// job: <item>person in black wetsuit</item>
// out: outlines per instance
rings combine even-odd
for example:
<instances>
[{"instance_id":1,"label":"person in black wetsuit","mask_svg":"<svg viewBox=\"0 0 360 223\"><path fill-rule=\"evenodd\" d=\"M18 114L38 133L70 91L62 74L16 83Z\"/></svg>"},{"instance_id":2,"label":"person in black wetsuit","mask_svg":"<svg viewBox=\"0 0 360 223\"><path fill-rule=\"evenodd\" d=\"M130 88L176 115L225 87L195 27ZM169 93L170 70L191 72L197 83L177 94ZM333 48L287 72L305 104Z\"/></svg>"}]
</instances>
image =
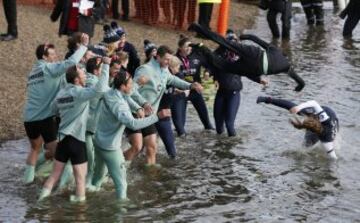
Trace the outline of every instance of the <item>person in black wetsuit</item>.
<instances>
[{"instance_id":1,"label":"person in black wetsuit","mask_svg":"<svg viewBox=\"0 0 360 223\"><path fill-rule=\"evenodd\" d=\"M304 145L308 147L314 145L319 141L321 142L327 153L330 158L335 160L337 157L334 149L335 145L334 141L337 133L339 130L339 121L337 117L335 112L330 108L326 106L320 106L317 102L313 100L302 103L298 105L292 102L287 100L261 96L257 98L257 103L262 103L271 104L284 109L289 110L292 114L296 114L304 116L306 118L302 121L296 118L291 120L292 125L296 128L301 129L306 129Z\"/></svg>"},{"instance_id":2,"label":"person in black wetsuit","mask_svg":"<svg viewBox=\"0 0 360 223\"><path fill-rule=\"evenodd\" d=\"M205 129L209 130L214 129L210 121L206 104L203 95L194 90L191 90L189 95L179 94L175 95L173 103L171 109L173 122L176 130L179 136L186 134L185 128L187 103L189 100L193 104ZM191 41L188 37L180 36L178 43L178 50L176 56L181 60L180 72L177 73L176 76L190 83L198 82L201 83L201 66L206 67L207 65L198 54L192 52Z\"/></svg>"},{"instance_id":3,"label":"person in black wetsuit","mask_svg":"<svg viewBox=\"0 0 360 223\"><path fill-rule=\"evenodd\" d=\"M260 83L261 79L261 75L267 75L278 74L286 71L290 77L296 81L298 84L294 91L301 91L305 85L304 81L297 75L291 66L288 59L279 48L262 40L256 36L248 34L249 35L241 35L240 40L250 40L261 46L248 45L240 43L228 41L223 37L216 33L212 32L197 24L193 23L188 30L197 32L217 43L221 46L237 54L240 58L235 62L230 62L216 56L206 47L200 44L192 45L193 49L201 53L206 59L208 63L218 68L230 73L236 74L241 76L245 76L254 81Z\"/></svg>"}]
</instances>

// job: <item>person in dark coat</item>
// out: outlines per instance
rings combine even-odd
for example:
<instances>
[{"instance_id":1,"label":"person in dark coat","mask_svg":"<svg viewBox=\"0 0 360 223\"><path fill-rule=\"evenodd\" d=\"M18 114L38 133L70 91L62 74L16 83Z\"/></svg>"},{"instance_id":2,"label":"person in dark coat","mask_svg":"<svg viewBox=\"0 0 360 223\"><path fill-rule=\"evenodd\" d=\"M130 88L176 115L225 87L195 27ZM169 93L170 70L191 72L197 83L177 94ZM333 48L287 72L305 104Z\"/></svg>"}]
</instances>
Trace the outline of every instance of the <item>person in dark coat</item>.
<instances>
[{"instance_id":1,"label":"person in dark coat","mask_svg":"<svg viewBox=\"0 0 360 223\"><path fill-rule=\"evenodd\" d=\"M125 21L129 21L129 0L123 0L121 1L122 7L122 12L123 12L122 16L122 20ZM113 18L115 19L119 19L120 17L118 9L119 0L112 0L112 8Z\"/></svg>"},{"instance_id":2,"label":"person in dark coat","mask_svg":"<svg viewBox=\"0 0 360 223\"><path fill-rule=\"evenodd\" d=\"M280 12L281 16L282 26L282 37L287 39L290 37L291 19L291 10L292 4L291 0L263 0L265 1L269 1L264 5L266 6L262 5L259 7L265 10L268 9L267 18L268 23L271 31L274 38L279 38L280 34L279 29L277 23L277 16ZM265 7L260 7L263 6Z\"/></svg>"},{"instance_id":3,"label":"person in dark coat","mask_svg":"<svg viewBox=\"0 0 360 223\"><path fill-rule=\"evenodd\" d=\"M8 24L7 32L2 34L0 34L0 40L3 41L8 41L15 40L17 37L17 21L16 4L16 0L3 0L3 4L6 20Z\"/></svg>"},{"instance_id":4,"label":"person in dark coat","mask_svg":"<svg viewBox=\"0 0 360 223\"><path fill-rule=\"evenodd\" d=\"M80 13L79 8L81 0L58 0L52 12L50 17L51 21L56 22L59 18L61 14L61 17L59 27L59 36L66 35L70 36L75 32L82 32L88 34L91 38L94 33L94 27L95 23L92 14L92 8L86 10ZM90 0L88 1L94 1Z\"/></svg>"},{"instance_id":5,"label":"person in dark coat","mask_svg":"<svg viewBox=\"0 0 360 223\"><path fill-rule=\"evenodd\" d=\"M360 19L360 1L358 0L350 0L350 1L346 8L340 13L340 17L344 19L347 17L344 25L343 32L343 36L347 38L352 36L352 33L357 24L359 23Z\"/></svg>"},{"instance_id":6,"label":"person in dark coat","mask_svg":"<svg viewBox=\"0 0 360 223\"><path fill-rule=\"evenodd\" d=\"M116 22L112 22L111 24L111 28L116 32L119 37L120 35L120 42L117 50L115 51L124 51L128 53L129 57L129 63L127 69L128 72L133 76L135 72L136 68L138 68L140 65L140 59L136 50L133 44L129 43L126 38L126 34L125 30L120 27Z\"/></svg>"}]
</instances>

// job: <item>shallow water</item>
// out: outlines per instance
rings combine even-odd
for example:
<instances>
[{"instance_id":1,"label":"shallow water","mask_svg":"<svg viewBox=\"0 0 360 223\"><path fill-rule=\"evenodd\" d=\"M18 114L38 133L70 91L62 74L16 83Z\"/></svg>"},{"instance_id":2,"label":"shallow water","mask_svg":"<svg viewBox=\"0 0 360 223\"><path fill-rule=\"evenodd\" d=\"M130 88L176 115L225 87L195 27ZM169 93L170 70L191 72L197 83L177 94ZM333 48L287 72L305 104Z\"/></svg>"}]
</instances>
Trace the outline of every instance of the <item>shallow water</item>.
<instances>
[{"instance_id":1,"label":"shallow water","mask_svg":"<svg viewBox=\"0 0 360 223\"><path fill-rule=\"evenodd\" d=\"M360 144L360 68L360 37L359 26L355 31L354 41L344 41L341 36L343 21L338 19L333 13L331 4L326 5L326 24L324 28L307 26L299 4L295 3L291 41L287 43L279 43L291 57L297 71L306 80L307 85L302 93L297 94L292 91L294 84L286 76L270 77L271 86L264 90L258 85L245 80L241 104L237 119L238 136L234 138L221 137L209 132L203 132L200 122L192 111L187 124L188 136L184 139L177 139L179 158L175 161L169 161L162 147L158 157L163 169L148 171L142 167L143 155L132 164L129 173L129 197L135 205L127 207L127 212L123 211L122 205L115 202L113 188L110 182L101 192L87 195L87 202L83 204L71 204L68 200L71 191L57 194L41 204L35 202L42 180L37 178L36 183L29 186L22 185L21 178L28 147L27 140L13 141L3 143L0 152L0 222L40 221L125 222L153 221L168 222L360 222L360 156L358 148ZM286 111L269 106L254 104L257 95L270 95L277 97L292 99L298 102L313 99L331 107L336 111L340 120L339 151L339 159L337 163L329 163L319 149L305 149L301 147L303 132L294 130L288 123L289 116ZM253 30L244 30L248 33L255 33L267 40L271 37L265 18L265 13L261 13Z\"/></svg>"}]
</instances>

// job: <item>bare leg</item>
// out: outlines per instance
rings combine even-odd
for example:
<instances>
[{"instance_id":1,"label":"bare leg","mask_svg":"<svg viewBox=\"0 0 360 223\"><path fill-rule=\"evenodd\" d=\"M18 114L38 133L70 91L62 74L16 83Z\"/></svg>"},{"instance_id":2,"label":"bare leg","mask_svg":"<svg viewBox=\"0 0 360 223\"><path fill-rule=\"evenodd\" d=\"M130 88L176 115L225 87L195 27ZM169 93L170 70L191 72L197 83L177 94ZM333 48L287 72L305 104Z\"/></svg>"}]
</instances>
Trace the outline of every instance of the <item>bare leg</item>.
<instances>
[{"instance_id":1,"label":"bare leg","mask_svg":"<svg viewBox=\"0 0 360 223\"><path fill-rule=\"evenodd\" d=\"M55 160L54 159L54 163L53 170L50 176L46 181L44 185L40 195L39 200L41 200L50 195L52 189L59 179L63 171L65 165L66 164L59 161Z\"/></svg>"},{"instance_id":2,"label":"bare leg","mask_svg":"<svg viewBox=\"0 0 360 223\"><path fill-rule=\"evenodd\" d=\"M144 144L146 148L146 160L147 164L156 164L156 160L157 146L157 141L156 134L152 134L147 136L144 138Z\"/></svg>"},{"instance_id":3,"label":"bare leg","mask_svg":"<svg viewBox=\"0 0 360 223\"><path fill-rule=\"evenodd\" d=\"M128 160L133 160L135 157L141 150L143 146L143 140L142 133L134 133L129 136L129 141L131 145L131 147L127 150L124 153L125 159Z\"/></svg>"},{"instance_id":4,"label":"bare leg","mask_svg":"<svg viewBox=\"0 0 360 223\"><path fill-rule=\"evenodd\" d=\"M87 162L84 163L75 165L73 165L73 170L75 178L76 184L76 195L78 198L85 197L85 186L86 182L87 166Z\"/></svg>"}]
</instances>

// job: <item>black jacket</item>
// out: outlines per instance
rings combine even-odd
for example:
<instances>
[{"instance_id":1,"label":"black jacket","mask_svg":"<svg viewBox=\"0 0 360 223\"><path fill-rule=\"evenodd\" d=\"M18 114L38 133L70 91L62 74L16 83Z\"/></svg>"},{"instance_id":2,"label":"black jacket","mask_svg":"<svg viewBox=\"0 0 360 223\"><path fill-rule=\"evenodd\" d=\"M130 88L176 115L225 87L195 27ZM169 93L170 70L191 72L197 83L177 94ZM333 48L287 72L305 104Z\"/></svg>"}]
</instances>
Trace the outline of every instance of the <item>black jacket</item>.
<instances>
[{"instance_id":1,"label":"black jacket","mask_svg":"<svg viewBox=\"0 0 360 223\"><path fill-rule=\"evenodd\" d=\"M187 58L189 62L189 67L186 67L184 62L184 58L177 51L176 55L180 60L182 63L180 66L180 70L178 74L175 75L178 77L191 83L193 82L197 82L201 83L201 67L208 67L205 61L196 53L198 52L193 51Z\"/></svg>"},{"instance_id":2,"label":"black jacket","mask_svg":"<svg viewBox=\"0 0 360 223\"><path fill-rule=\"evenodd\" d=\"M241 76L231 73L225 71L225 70L218 69L216 70L211 70L211 73L216 81L219 83L219 90L234 91L238 91L242 90L243 84L242 86ZM227 54L228 51L224 48L222 47L218 47L214 52L215 55L223 58L226 59L228 55Z\"/></svg>"},{"instance_id":3,"label":"black jacket","mask_svg":"<svg viewBox=\"0 0 360 223\"><path fill-rule=\"evenodd\" d=\"M350 1L346 7L341 13L344 17L347 15L355 15L360 14L360 1L358 0L350 0Z\"/></svg>"},{"instance_id":4,"label":"black jacket","mask_svg":"<svg viewBox=\"0 0 360 223\"><path fill-rule=\"evenodd\" d=\"M132 75L133 78L136 69L140 66L140 60L138 56L137 52L135 48L131 43L127 42L126 42L123 48L120 48L116 50L119 51L123 51L128 53L129 57L129 62L127 68L128 72Z\"/></svg>"},{"instance_id":5,"label":"black jacket","mask_svg":"<svg viewBox=\"0 0 360 223\"><path fill-rule=\"evenodd\" d=\"M57 21L61 14L61 17L59 27L59 33L58 31L59 36L64 35L70 35L69 31L67 29L67 25L70 13L70 10L72 6L71 4L72 0L58 0L51 14L50 18L53 22ZM94 28L95 24L94 20L92 16L87 16L79 15L78 20L79 18L78 25L78 31L81 32L85 33L92 37L94 33Z\"/></svg>"}]
</instances>

